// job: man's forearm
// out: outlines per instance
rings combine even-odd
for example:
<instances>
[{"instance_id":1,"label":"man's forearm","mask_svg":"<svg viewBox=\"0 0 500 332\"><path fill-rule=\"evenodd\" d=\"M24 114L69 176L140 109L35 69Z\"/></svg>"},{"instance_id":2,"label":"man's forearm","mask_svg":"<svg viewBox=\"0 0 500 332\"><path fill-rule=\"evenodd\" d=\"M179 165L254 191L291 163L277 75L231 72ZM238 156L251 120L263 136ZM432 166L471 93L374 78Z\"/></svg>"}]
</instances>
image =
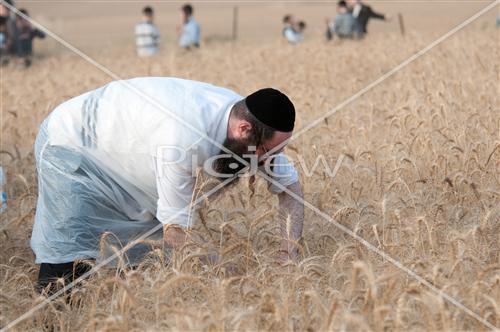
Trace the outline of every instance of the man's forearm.
<instances>
[{"instance_id":1,"label":"man's forearm","mask_svg":"<svg viewBox=\"0 0 500 332\"><path fill-rule=\"evenodd\" d=\"M296 245L302 235L304 215L304 204L285 192L278 194L279 201L280 225L280 232L283 239L281 250L286 250L290 256L298 254L298 246ZM298 197L303 198L303 195L300 183L296 182L288 187L288 190L292 191Z\"/></svg>"}]
</instances>

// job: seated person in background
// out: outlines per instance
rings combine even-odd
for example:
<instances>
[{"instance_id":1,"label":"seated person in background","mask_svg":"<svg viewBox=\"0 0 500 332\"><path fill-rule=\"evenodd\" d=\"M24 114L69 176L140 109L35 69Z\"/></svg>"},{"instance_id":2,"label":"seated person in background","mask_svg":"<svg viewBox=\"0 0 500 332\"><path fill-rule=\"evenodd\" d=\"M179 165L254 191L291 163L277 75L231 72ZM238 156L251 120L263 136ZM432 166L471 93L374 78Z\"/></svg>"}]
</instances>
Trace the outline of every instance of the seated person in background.
<instances>
[{"instance_id":1,"label":"seated person in background","mask_svg":"<svg viewBox=\"0 0 500 332\"><path fill-rule=\"evenodd\" d=\"M304 21L300 21L297 25L297 32L299 39L299 41L302 41L304 37L303 35L306 27L306 23Z\"/></svg>"},{"instance_id":2,"label":"seated person in background","mask_svg":"<svg viewBox=\"0 0 500 332\"><path fill-rule=\"evenodd\" d=\"M288 31L292 30L293 31L294 20L293 16L288 14L289 15L285 15L283 19L283 28L282 33L285 38Z\"/></svg>"},{"instance_id":3,"label":"seated person in background","mask_svg":"<svg viewBox=\"0 0 500 332\"><path fill-rule=\"evenodd\" d=\"M296 23L294 18L290 15L286 15L283 20L284 26L283 31L283 35L288 42L292 44L296 44L303 40L303 33L305 29L306 25L304 21L299 21L301 22Z\"/></svg>"},{"instance_id":4,"label":"seated person in background","mask_svg":"<svg viewBox=\"0 0 500 332\"><path fill-rule=\"evenodd\" d=\"M143 8L143 20L135 26L135 35L137 52L138 56L143 57L147 57L152 56L158 53L159 49L159 40L160 36L159 31L153 22L154 14L153 9L148 6Z\"/></svg>"},{"instance_id":5,"label":"seated person in background","mask_svg":"<svg viewBox=\"0 0 500 332\"><path fill-rule=\"evenodd\" d=\"M182 17L183 23L182 27L178 28L178 30L180 33L179 44L181 48L188 49L194 47L198 48L200 45L200 27L193 17L193 7L189 4L185 4L181 9L182 13Z\"/></svg>"},{"instance_id":6,"label":"seated person in background","mask_svg":"<svg viewBox=\"0 0 500 332\"><path fill-rule=\"evenodd\" d=\"M348 0L349 4L349 9L352 13L352 14L356 21L357 25L357 32L359 37L363 37L367 32L367 27L368 21L372 18L383 20L388 20L383 14L375 13L370 6L366 5L359 0Z\"/></svg>"},{"instance_id":7,"label":"seated person in background","mask_svg":"<svg viewBox=\"0 0 500 332\"><path fill-rule=\"evenodd\" d=\"M28 20L18 15L15 23L16 27L15 50L17 56L24 61L25 67L29 67L32 62L33 46L33 39L38 37L39 38L45 38L45 33L38 29L34 28ZM19 11L26 16L29 16L28 12L24 9L20 9Z\"/></svg>"},{"instance_id":8,"label":"seated person in background","mask_svg":"<svg viewBox=\"0 0 500 332\"><path fill-rule=\"evenodd\" d=\"M333 37L335 35L342 39L347 38L352 38L355 36L356 28L356 22L353 16L348 10L347 4L344 0L338 1L337 10L337 14L333 22L328 22L327 39L331 40Z\"/></svg>"}]
</instances>

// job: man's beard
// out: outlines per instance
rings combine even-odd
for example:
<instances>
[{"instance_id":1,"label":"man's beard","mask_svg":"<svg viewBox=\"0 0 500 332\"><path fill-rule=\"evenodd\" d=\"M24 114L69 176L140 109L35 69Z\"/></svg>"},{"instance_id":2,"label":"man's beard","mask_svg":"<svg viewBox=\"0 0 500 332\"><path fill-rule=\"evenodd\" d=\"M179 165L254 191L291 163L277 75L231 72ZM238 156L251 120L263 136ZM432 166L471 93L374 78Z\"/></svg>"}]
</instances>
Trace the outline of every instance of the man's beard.
<instances>
[{"instance_id":1,"label":"man's beard","mask_svg":"<svg viewBox=\"0 0 500 332\"><path fill-rule=\"evenodd\" d=\"M244 158L243 155L252 153L248 149L249 146L255 146L254 140L235 140L227 137L223 144L223 145L229 152L222 150L219 153L219 155L226 155L230 154L232 156L227 156L219 158L215 160L212 166L213 170L220 175L215 177L220 180L224 180L236 175L239 172L250 164L250 158ZM236 159L234 155L236 155L240 158L246 161L249 164L243 164L240 160ZM236 183L240 179L237 177L232 181Z\"/></svg>"}]
</instances>

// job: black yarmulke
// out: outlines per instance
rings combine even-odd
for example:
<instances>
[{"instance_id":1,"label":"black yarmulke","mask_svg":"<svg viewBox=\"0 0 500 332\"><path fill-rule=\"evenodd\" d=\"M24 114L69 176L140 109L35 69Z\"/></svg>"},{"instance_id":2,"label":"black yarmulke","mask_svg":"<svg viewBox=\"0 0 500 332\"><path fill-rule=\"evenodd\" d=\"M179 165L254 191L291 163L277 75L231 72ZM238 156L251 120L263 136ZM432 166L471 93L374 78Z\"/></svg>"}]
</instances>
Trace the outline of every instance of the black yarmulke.
<instances>
[{"instance_id":1,"label":"black yarmulke","mask_svg":"<svg viewBox=\"0 0 500 332\"><path fill-rule=\"evenodd\" d=\"M270 88L264 88L253 93L246 97L245 100L246 105L251 113L260 121L266 125L278 131L285 132L290 132L294 130L295 113L295 109L293 104L287 96L278 90Z\"/></svg>"}]
</instances>

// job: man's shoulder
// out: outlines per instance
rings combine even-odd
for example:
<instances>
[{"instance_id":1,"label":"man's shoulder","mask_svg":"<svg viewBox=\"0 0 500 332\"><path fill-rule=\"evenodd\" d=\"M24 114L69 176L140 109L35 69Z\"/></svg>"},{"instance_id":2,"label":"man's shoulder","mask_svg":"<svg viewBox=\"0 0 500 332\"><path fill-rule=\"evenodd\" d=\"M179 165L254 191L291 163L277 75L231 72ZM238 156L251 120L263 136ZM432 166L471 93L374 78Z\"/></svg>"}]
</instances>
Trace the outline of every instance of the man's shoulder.
<instances>
[{"instance_id":1,"label":"man's shoulder","mask_svg":"<svg viewBox=\"0 0 500 332\"><path fill-rule=\"evenodd\" d=\"M212 105L218 108L221 104L225 104L226 102L242 98L239 94L227 88L214 85L210 83L194 81L187 81L186 83L190 92L190 101L201 106L207 106Z\"/></svg>"},{"instance_id":2,"label":"man's shoulder","mask_svg":"<svg viewBox=\"0 0 500 332\"><path fill-rule=\"evenodd\" d=\"M141 97L150 97L162 103L169 105L175 104L181 106L189 106L193 107L197 105L201 107L205 105L217 105L225 102L229 100L234 100L242 97L232 90L214 85L209 83L173 77L136 77L125 81L120 84L121 80L113 82L113 88L120 89L129 89L136 90Z\"/></svg>"},{"instance_id":3,"label":"man's shoulder","mask_svg":"<svg viewBox=\"0 0 500 332\"><path fill-rule=\"evenodd\" d=\"M233 99L240 95L229 89L204 82L172 77L162 77L149 76L145 77L137 77L124 80L114 81L106 85L107 94L119 94L121 98L128 96L136 95L141 98L146 98L150 97L159 101L174 101L179 103L183 100L188 103L206 100L211 101L216 101L220 99Z\"/></svg>"}]
</instances>

